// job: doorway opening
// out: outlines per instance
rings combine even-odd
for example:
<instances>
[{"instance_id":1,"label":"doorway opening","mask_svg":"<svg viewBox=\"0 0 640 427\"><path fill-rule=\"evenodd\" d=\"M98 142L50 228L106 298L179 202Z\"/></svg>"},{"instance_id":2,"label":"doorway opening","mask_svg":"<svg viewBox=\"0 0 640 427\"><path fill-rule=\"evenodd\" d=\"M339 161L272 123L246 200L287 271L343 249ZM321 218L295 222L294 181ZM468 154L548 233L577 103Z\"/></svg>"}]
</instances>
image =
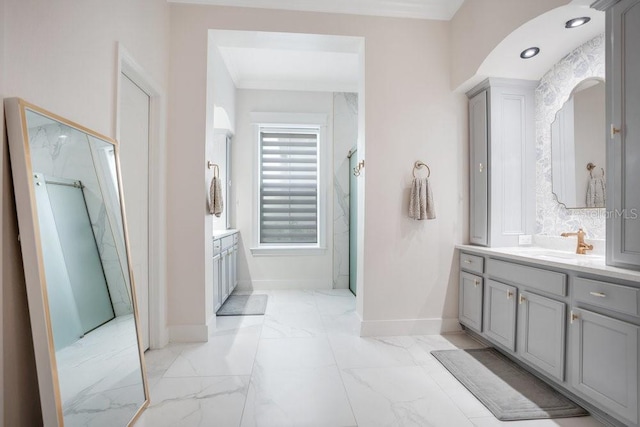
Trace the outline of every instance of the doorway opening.
<instances>
[{"instance_id":1,"label":"doorway opening","mask_svg":"<svg viewBox=\"0 0 640 427\"><path fill-rule=\"evenodd\" d=\"M228 179L233 183L233 191L228 193L225 204L230 210L224 220L214 218L211 223L212 235L230 227L239 231L237 291L254 292L284 289L299 290L349 289L361 299L362 289L357 284L361 276L356 273L362 252L357 242L363 238L360 224L364 212L355 208L363 205L363 175L351 183L351 160L358 162L364 158L364 57L364 39L359 37L249 31L209 30L206 159L230 172ZM207 264L206 286L213 289L206 294L215 295L216 270ZM220 134L233 135L233 143L224 145ZM312 141L298 136L313 131L317 138ZM213 301L207 311L214 315ZM354 154L350 159L346 155L351 149ZM292 147L298 143L306 147Z\"/></svg>"}]
</instances>

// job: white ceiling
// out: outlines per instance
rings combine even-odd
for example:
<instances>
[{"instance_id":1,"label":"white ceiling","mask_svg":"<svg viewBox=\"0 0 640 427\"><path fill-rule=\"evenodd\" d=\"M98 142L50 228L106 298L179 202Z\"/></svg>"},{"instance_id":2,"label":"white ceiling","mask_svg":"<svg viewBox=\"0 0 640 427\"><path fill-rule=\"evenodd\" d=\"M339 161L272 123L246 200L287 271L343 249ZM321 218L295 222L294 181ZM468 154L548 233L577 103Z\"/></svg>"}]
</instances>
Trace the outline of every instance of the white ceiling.
<instances>
[{"instance_id":1,"label":"white ceiling","mask_svg":"<svg viewBox=\"0 0 640 427\"><path fill-rule=\"evenodd\" d=\"M211 41L217 48L237 88L242 89L255 89L354 92L358 91L360 72L360 50L363 44L363 38L307 34L245 31L210 30ZM570 4L550 11L526 23L514 31L501 42L485 60L478 70L477 74L457 90L462 91L467 90L488 76L538 80L556 63L569 52L604 31L604 13L589 8L588 4L593 0L573 0ZM565 29L564 25L567 20L581 16L588 16L592 18L591 22L579 28ZM541 54L525 61L519 57L520 51L532 46L540 46ZM242 2L260 2L268 0L235 0ZM234 0L198 0L210 2L221 2ZM352 3L356 0L340 0L346 3ZM408 3L414 3L420 0L409 0ZM391 0L395 4L401 0Z\"/></svg>"},{"instance_id":2,"label":"white ceiling","mask_svg":"<svg viewBox=\"0 0 640 427\"><path fill-rule=\"evenodd\" d=\"M406 18L445 20L450 20L465 0L167 0L173 3L186 3L258 8L277 9L317 12L394 17Z\"/></svg>"},{"instance_id":3,"label":"white ceiling","mask_svg":"<svg viewBox=\"0 0 640 427\"><path fill-rule=\"evenodd\" d=\"M344 92L357 92L360 69L359 53L362 41L359 37L332 36L305 34L214 30L210 30L210 38L219 51L237 89L257 89Z\"/></svg>"},{"instance_id":4,"label":"white ceiling","mask_svg":"<svg viewBox=\"0 0 640 427\"><path fill-rule=\"evenodd\" d=\"M479 69L477 74L480 78L489 76L498 77L538 80L555 64L572 50L605 31L605 13L582 5L588 1L575 0L572 4L557 8L537 17L518 28L502 41L485 60ZM583 16L591 17L591 21L583 26L570 29L565 28L566 21ZM540 47L540 54L533 58L524 60L518 56L525 49L532 46Z\"/></svg>"}]
</instances>

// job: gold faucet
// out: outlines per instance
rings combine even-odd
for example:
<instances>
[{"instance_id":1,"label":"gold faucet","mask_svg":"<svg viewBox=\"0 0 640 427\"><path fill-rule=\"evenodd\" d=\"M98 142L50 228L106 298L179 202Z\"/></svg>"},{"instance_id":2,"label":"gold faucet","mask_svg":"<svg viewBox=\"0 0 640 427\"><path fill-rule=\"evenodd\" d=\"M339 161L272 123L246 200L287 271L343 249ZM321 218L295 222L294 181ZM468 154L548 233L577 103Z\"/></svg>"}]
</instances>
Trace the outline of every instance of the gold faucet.
<instances>
[{"instance_id":1,"label":"gold faucet","mask_svg":"<svg viewBox=\"0 0 640 427\"><path fill-rule=\"evenodd\" d=\"M578 232L574 232L568 233L566 232L561 234L562 237L577 236L577 246L576 253L582 255L586 254L586 250L593 250L593 245L585 243L584 239L585 233L581 227Z\"/></svg>"}]
</instances>

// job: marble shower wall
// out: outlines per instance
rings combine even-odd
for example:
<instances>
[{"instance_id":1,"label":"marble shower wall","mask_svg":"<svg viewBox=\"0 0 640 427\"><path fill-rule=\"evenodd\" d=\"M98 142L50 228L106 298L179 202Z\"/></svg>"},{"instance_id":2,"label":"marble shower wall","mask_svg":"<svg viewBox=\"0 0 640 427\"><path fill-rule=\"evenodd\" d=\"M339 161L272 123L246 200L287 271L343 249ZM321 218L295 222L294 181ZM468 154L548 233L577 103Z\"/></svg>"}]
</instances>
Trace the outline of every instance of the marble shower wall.
<instances>
[{"instance_id":1,"label":"marble shower wall","mask_svg":"<svg viewBox=\"0 0 640 427\"><path fill-rule=\"evenodd\" d=\"M333 138L333 251L333 289L347 289L349 285L349 192L350 172L349 161L347 157L348 151L356 146L358 134L358 97L356 93L334 93L333 124L334 133Z\"/></svg>"},{"instance_id":2,"label":"marble shower wall","mask_svg":"<svg viewBox=\"0 0 640 427\"><path fill-rule=\"evenodd\" d=\"M116 316L128 315L133 312L131 300L128 288L128 283L125 279L116 247L114 233L106 211L104 200L97 177L88 140L85 134L58 124L51 124L29 129L31 159L34 172L41 173L47 176L81 181L84 186L83 192L102 264L112 304ZM67 138L60 138L64 134Z\"/></svg>"},{"instance_id":3,"label":"marble shower wall","mask_svg":"<svg viewBox=\"0 0 640 427\"><path fill-rule=\"evenodd\" d=\"M605 218L606 214L604 209L567 209L558 203L552 191L551 142L551 125L557 113L569 98L575 86L585 79L594 77L605 79L605 40L602 34L585 43L564 57L543 76L536 90L536 234L552 236L559 236L561 232L576 230L582 226L590 239L605 239Z\"/></svg>"}]
</instances>

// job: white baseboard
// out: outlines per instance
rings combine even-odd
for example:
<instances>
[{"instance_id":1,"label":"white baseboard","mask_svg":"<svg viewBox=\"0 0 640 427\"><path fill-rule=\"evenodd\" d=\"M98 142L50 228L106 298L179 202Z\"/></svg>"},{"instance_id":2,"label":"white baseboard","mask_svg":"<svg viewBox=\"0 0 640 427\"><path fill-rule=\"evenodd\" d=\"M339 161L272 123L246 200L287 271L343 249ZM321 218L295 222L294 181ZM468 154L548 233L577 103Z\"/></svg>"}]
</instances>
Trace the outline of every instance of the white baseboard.
<instances>
[{"instance_id":1,"label":"white baseboard","mask_svg":"<svg viewBox=\"0 0 640 427\"><path fill-rule=\"evenodd\" d=\"M331 280L319 279L308 279L304 280L239 280L238 282L237 289L242 291L263 290L295 290L318 289L331 289L333 288Z\"/></svg>"},{"instance_id":2,"label":"white baseboard","mask_svg":"<svg viewBox=\"0 0 640 427\"><path fill-rule=\"evenodd\" d=\"M200 324L196 325L174 325L169 327L169 336L170 342L207 342L208 340L209 330L208 325L203 325Z\"/></svg>"},{"instance_id":3,"label":"white baseboard","mask_svg":"<svg viewBox=\"0 0 640 427\"><path fill-rule=\"evenodd\" d=\"M434 318L430 319L411 319L387 320L361 321L361 336L390 336L413 335L430 335L454 332L458 332L462 330L457 318Z\"/></svg>"}]
</instances>

